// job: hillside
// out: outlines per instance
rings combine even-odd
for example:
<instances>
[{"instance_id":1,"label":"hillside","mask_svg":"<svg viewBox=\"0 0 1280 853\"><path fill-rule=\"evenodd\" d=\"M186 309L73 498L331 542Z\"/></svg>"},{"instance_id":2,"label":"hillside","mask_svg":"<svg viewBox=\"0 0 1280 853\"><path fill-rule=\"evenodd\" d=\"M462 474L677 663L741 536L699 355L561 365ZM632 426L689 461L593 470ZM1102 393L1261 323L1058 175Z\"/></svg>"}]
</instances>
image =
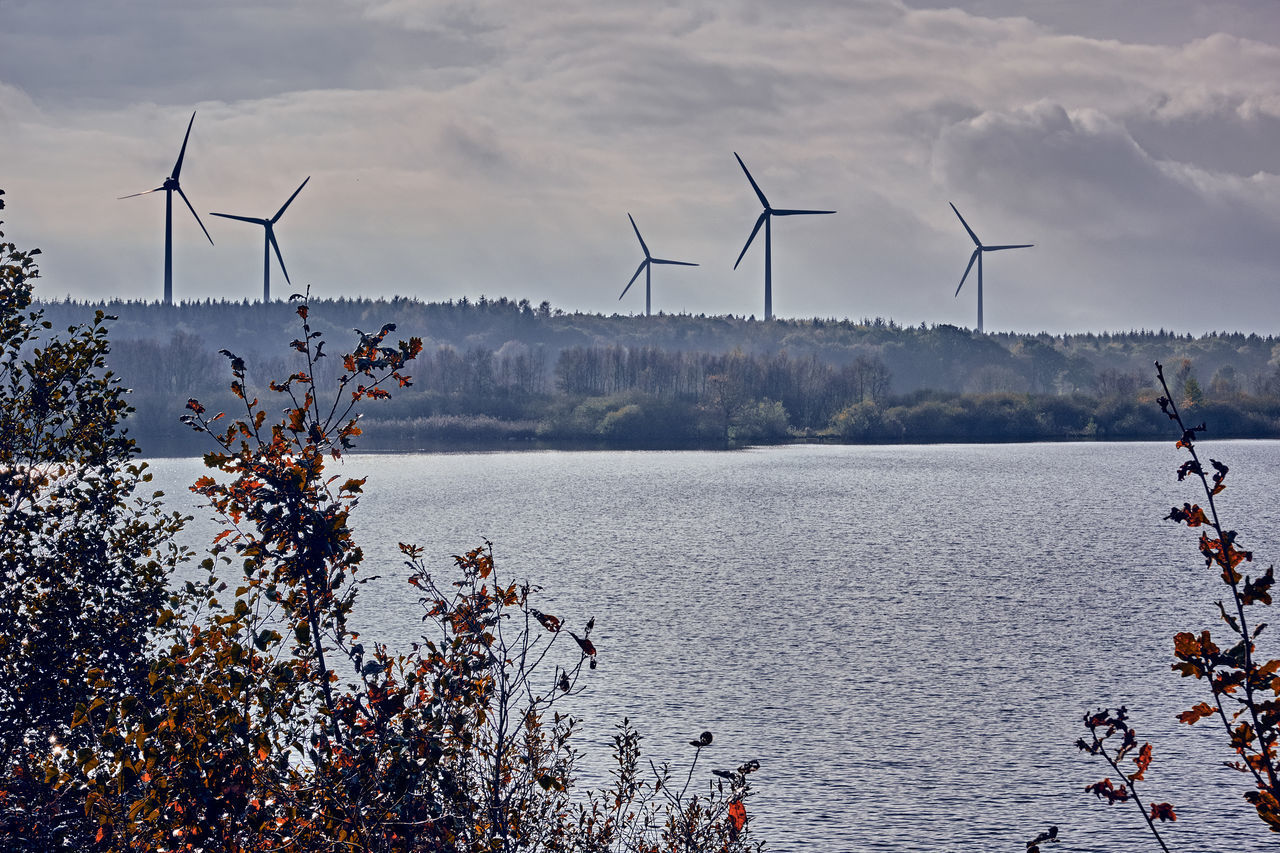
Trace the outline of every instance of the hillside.
<instances>
[{"instance_id":1,"label":"hillside","mask_svg":"<svg viewBox=\"0 0 1280 853\"><path fill-rule=\"evenodd\" d=\"M550 306L483 298L453 302L334 300L312 302L311 320L336 354L353 339L353 331L397 324L396 337L420 336L426 347L413 371L415 385L386 407L370 410L365 449L468 446L514 441L661 446L710 446L802 436L875 441L998 440L1035 438L1138 437L1158 433L1159 421L1126 408L1154 397L1152 362L1162 360L1199 405L1228 406L1220 415L1232 435L1277 435L1273 401L1280 386L1280 339L1270 336L1219 333L1196 337L1160 331L1065 335L980 334L948 325L903 327L891 321L783 320L766 323L750 318L696 315L627 316L565 313ZM138 302L79 303L67 301L41 305L57 330L101 308L113 316L111 365L133 391L134 432L148 453L197 452L176 421L188 396L225 406L227 374L222 348L248 361L251 381L261 385L296 368L287 343L299 334L295 309L287 303L207 302L172 306Z\"/></svg>"}]
</instances>

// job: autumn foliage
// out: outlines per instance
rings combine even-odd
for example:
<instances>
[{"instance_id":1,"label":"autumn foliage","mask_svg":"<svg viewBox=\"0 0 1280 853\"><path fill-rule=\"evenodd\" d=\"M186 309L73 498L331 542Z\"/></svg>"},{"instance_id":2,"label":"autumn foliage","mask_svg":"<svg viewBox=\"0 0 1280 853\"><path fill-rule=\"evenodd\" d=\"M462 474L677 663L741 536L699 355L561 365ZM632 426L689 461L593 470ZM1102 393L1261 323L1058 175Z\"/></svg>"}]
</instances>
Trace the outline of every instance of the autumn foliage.
<instances>
[{"instance_id":1,"label":"autumn foliage","mask_svg":"<svg viewBox=\"0 0 1280 853\"><path fill-rule=\"evenodd\" d=\"M1227 765L1247 776L1251 785L1243 795L1273 832L1280 832L1280 779L1277 775L1277 739L1280 735L1280 660L1260 657L1257 641L1268 625L1254 616L1255 608L1270 606L1275 578L1271 565L1261 574L1246 572L1255 555L1240 546L1237 531L1226 528L1219 514L1219 497L1225 490L1229 467L1219 460L1201 458L1197 437L1206 430L1205 424L1188 425L1170 391L1161 364L1156 364L1157 375L1164 393L1157 401L1164 414L1175 424L1180 434L1175 446L1190 456L1176 469L1177 479L1198 481L1204 494L1204 504L1188 502L1171 508L1166 519L1199 531L1198 547L1206 569L1215 572L1228 594L1216 603L1222 623L1226 625L1226 639L1215 639L1210 630L1178 632L1174 638L1174 672L1205 682L1210 697L1177 715L1180 722L1191 725L1215 719L1238 758ZM1082 750L1104 757L1119 776L1119 785L1105 779L1085 789L1110 803L1132 800L1141 806L1134 783L1142 780L1151 760L1151 744L1144 744L1133 759L1137 772L1122 774L1118 762L1138 746L1124 707L1115 712L1102 711L1084 718L1092 738L1076 742ZM1169 803L1156 803L1142 813L1163 848L1155 822L1176 820L1174 809ZM1107 740L1120 734L1120 745L1108 753Z\"/></svg>"},{"instance_id":2,"label":"autumn foliage","mask_svg":"<svg viewBox=\"0 0 1280 853\"><path fill-rule=\"evenodd\" d=\"M537 586L501 568L487 543L459 555L437 575L415 545L401 544L407 595L417 597L425 633L405 649L364 643L354 605L368 573L350 524L366 482L329 472L360 434L358 408L412 382L407 370L422 348L419 339L391 342L394 325L360 333L331 391L317 388L317 364L327 357L305 297L297 298L296 370L254 394L244 360L226 350L238 413L214 413L192 398L184 421L212 441L205 475L192 486L225 522L198 568L172 541L184 520L163 514L160 496L134 497L147 475L121 431L123 391L104 368L104 317L30 354L40 317L25 313L35 270L30 258L7 244L0 312L5 331L0 376L9 444L0 444L0 495L7 524L0 565L0 847L31 850L232 851L742 851L755 850L746 803L757 761L694 778L712 733L696 738L686 773L641 759L640 735L624 720L614 739L614 783L601 790L579 790L575 782L575 720L566 710L590 673L615 650L595 647L593 618L581 623L536 609ZM172 585L173 569L185 563L194 580Z\"/></svg>"}]
</instances>

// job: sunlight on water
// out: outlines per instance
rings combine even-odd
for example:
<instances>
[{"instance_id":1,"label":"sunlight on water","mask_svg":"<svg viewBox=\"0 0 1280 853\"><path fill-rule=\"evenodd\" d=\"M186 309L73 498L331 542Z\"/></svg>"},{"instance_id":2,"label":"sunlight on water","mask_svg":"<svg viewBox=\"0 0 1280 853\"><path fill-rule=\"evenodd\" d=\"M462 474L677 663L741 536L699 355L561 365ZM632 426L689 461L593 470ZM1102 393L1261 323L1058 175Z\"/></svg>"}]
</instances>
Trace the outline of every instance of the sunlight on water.
<instances>
[{"instance_id":1,"label":"sunlight on water","mask_svg":"<svg viewBox=\"0 0 1280 853\"><path fill-rule=\"evenodd\" d=\"M375 582L365 586L358 618L370 626L363 636L402 646L421 633L415 593L404 582L396 541L416 541L443 575L452 555L491 539L500 569L544 586L545 609L579 625L594 614L600 665L573 711L582 717L583 783L604 780L603 748L623 715L645 732L645 756L682 765L693 753L685 742L705 727L717 735L700 775L756 757L763 764L749 809L770 850L1016 850L1051 823L1061 827L1063 851L1139 850L1154 847L1133 806L1107 807L1082 791L1110 768L1075 751L1082 713L1103 705L1127 704L1140 737L1154 741L1155 756L1143 796L1173 802L1181 819L1166 830L1174 849L1256 850L1272 840L1242 798L1246 778L1220 766L1232 757L1219 730L1178 724L1174 714L1206 696L1169 670L1173 632L1216 627L1217 580L1199 558L1193 533L1160 520L1170 506L1197 496L1172 473L1181 460L1170 443L895 447L787 447L739 452L615 452L352 456L343 473L371 478L354 520ZM1275 524L1280 442L1209 442L1203 448L1234 468L1223 508L1226 520L1267 566ZM201 472L198 460L160 460L152 469L172 495Z\"/></svg>"}]
</instances>

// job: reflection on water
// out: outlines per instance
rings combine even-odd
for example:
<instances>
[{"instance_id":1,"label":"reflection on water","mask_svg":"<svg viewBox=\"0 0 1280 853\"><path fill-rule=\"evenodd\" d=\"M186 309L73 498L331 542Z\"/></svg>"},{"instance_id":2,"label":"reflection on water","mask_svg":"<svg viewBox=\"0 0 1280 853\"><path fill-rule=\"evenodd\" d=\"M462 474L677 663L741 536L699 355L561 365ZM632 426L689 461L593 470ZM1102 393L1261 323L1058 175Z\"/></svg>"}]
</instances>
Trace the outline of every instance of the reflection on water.
<instances>
[{"instance_id":1,"label":"reflection on water","mask_svg":"<svg viewBox=\"0 0 1280 853\"><path fill-rule=\"evenodd\" d=\"M1174 803L1181 818L1167 835L1174 849L1255 850L1272 842L1242 798L1246 778L1220 766L1232 757L1218 729L1178 725L1173 716L1205 696L1169 669L1173 632L1215 627L1216 578L1199 560L1193 533L1160 520L1170 506L1196 497L1172 475L1181 458L1168 443L894 447L787 447L739 452L615 452L354 456L343 472L371 478L354 521L375 581L364 588L359 617L370 626L364 637L403 646L420 632L415 593L402 582L397 541L417 541L443 573L451 556L489 539L501 566L544 587L545 609L579 624L594 614L600 663L580 701L584 782L602 781L601 753L623 715L644 731L646 757L679 763L690 757L687 738L706 728L716 733L705 770L759 758L753 825L773 850L1014 850L1051 823L1062 827L1062 852L1138 850L1153 846L1133 806L1108 808L1082 791L1109 768L1075 752L1082 713L1100 705L1128 704L1138 733L1156 748L1144 795ZM1204 445L1233 468L1224 508L1229 523L1267 565L1280 459L1274 442L1223 442ZM197 460L161 460L153 469L174 495L200 472Z\"/></svg>"}]
</instances>

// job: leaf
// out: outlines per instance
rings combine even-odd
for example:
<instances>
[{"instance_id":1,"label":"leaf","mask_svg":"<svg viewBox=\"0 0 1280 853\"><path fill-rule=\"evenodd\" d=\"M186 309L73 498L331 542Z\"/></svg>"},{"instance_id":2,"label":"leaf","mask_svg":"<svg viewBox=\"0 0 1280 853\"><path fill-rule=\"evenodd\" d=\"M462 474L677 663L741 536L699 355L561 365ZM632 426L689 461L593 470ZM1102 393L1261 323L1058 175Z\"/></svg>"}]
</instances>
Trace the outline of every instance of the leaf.
<instances>
[{"instance_id":1,"label":"leaf","mask_svg":"<svg viewBox=\"0 0 1280 853\"><path fill-rule=\"evenodd\" d=\"M1204 473L1199 463L1194 460L1187 460L1179 468L1177 474L1177 480L1182 481L1190 474L1194 474L1198 475Z\"/></svg>"},{"instance_id":2,"label":"leaf","mask_svg":"<svg viewBox=\"0 0 1280 853\"><path fill-rule=\"evenodd\" d=\"M744 804L740 800L730 803L728 811L728 816L731 838L735 840L745 827L747 819L747 815Z\"/></svg>"},{"instance_id":3,"label":"leaf","mask_svg":"<svg viewBox=\"0 0 1280 853\"><path fill-rule=\"evenodd\" d=\"M1108 805L1113 805L1118 802L1126 802L1130 796L1127 788L1123 786L1116 787L1108 778L1085 787L1085 792L1094 793L1097 798L1106 800Z\"/></svg>"},{"instance_id":4,"label":"leaf","mask_svg":"<svg viewBox=\"0 0 1280 853\"><path fill-rule=\"evenodd\" d=\"M570 630L570 634L580 647L584 655L594 658L597 652L591 640L580 636Z\"/></svg>"},{"instance_id":5,"label":"leaf","mask_svg":"<svg viewBox=\"0 0 1280 853\"><path fill-rule=\"evenodd\" d=\"M1209 520L1201 508L1197 505L1184 502L1182 509L1174 506L1164 520L1172 520L1176 522L1183 523L1192 528L1208 524Z\"/></svg>"},{"instance_id":6,"label":"leaf","mask_svg":"<svg viewBox=\"0 0 1280 853\"><path fill-rule=\"evenodd\" d=\"M1252 580L1246 577L1242 597L1242 603L1246 605L1257 603L1268 605L1272 604L1272 599L1269 591L1274 582L1273 566L1268 568L1265 574L1256 580Z\"/></svg>"},{"instance_id":7,"label":"leaf","mask_svg":"<svg viewBox=\"0 0 1280 853\"><path fill-rule=\"evenodd\" d=\"M1152 747L1150 743L1145 743L1140 750L1138 755L1132 759L1134 763L1138 768L1137 772L1129 775L1130 781L1140 781L1144 779L1145 773L1151 763L1152 753Z\"/></svg>"},{"instance_id":8,"label":"leaf","mask_svg":"<svg viewBox=\"0 0 1280 853\"><path fill-rule=\"evenodd\" d=\"M552 615L546 614L534 608L530 608L530 612L535 618L541 624L549 631L553 633L559 632L562 624L560 619Z\"/></svg>"},{"instance_id":9,"label":"leaf","mask_svg":"<svg viewBox=\"0 0 1280 853\"><path fill-rule=\"evenodd\" d=\"M1154 820L1167 821L1172 822L1178 820L1171 804L1166 803L1151 803L1151 818Z\"/></svg>"},{"instance_id":10,"label":"leaf","mask_svg":"<svg viewBox=\"0 0 1280 853\"><path fill-rule=\"evenodd\" d=\"M1215 713L1215 708L1204 702L1200 702L1187 711L1182 712L1178 716L1178 720L1189 725L1195 724L1199 720L1210 716Z\"/></svg>"}]
</instances>

